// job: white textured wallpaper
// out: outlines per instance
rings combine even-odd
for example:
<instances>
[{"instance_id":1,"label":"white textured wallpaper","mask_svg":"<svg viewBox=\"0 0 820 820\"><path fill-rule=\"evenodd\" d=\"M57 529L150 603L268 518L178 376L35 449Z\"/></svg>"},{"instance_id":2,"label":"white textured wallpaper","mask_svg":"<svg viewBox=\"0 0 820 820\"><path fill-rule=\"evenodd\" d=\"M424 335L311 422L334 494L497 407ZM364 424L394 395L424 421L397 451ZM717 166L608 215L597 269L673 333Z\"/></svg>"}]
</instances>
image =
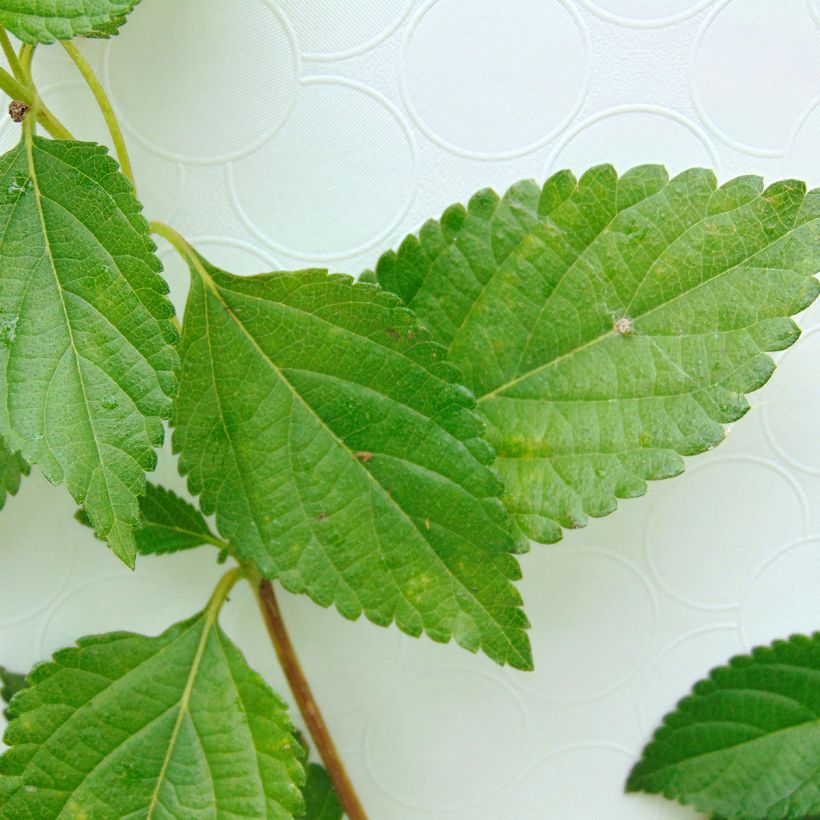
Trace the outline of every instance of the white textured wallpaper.
<instances>
[{"instance_id":1,"label":"white textured wallpaper","mask_svg":"<svg viewBox=\"0 0 820 820\"><path fill-rule=\"evenodd\" d=\"M621 170L642 162L664 162L673 172L695 164L714 167L722 180L752 172L773 180L790 174L820 186L820 0L143 0L119 39L83 45L108 87L126 130L146 211L178 228L217 265L242 273L320 265L356 275L426 219L488 184L501 191L513 181L611 161ZM651 485L647 498L623 502L614 515L522 557L524 601L532 623L536 672L514 673L460 650L361 622L350 623L300 597L280 596L293 637L365 806L374 820L673 820L697 815L659 799L621 794L625 776L658 719L712 666L760 642L820 627L820 308L803 317L804 337L779 359L781 367L717 450L689 461L684 477ZM69 494L33 474L0 516L0 663L21 671L85 633L127 628L152 634L201 607L220 572L211 549L164 558L144 558L132 575L73 518ZM75 69L56 45L39 49L35 71L49 106L78 134L106 141L103 122ZM223 613L224 626L275 688L287 692L248 590L238 589ZM184 303L188 275L164 244L161 248L178 310ZM167 449L157 479L183 490ZM0 125L0 149L14 144L18 126Z\"/></svg>"}]
</instances>

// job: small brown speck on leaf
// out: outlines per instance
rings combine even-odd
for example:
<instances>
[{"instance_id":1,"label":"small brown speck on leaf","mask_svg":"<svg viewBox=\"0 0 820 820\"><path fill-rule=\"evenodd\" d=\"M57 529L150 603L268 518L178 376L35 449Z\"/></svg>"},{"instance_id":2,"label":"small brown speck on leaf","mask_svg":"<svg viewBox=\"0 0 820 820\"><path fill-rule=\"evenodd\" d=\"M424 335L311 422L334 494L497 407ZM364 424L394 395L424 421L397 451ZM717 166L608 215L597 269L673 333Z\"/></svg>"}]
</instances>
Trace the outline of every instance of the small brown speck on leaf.
<instances>
[{"instance_id":1,"label":"small brown speck on leaf","mask_svg":"<svg viewBox=\"0 0 820 820\"><path fill-rule=\"evenodd\" d=\"M12 120L17 123L21 123L23 120L30 107L25 103L19 100L13 100L9 105L8 112Z\"/></svg>"},{"instance_id":2,"label":"small brown speck on leaf","mask_svg":"<svg viewBox=\"0 0 820 820\"><path fill-rule=\"evenodd\" d=\"M355 458L356 458L366 463L371 461L373 457L373 453L366 451L358 451L354 454Z\"/></svg>"},{"instance_id":3,"label":"small brown speck on leaf","mask_svg":"<svg viewBox=\"0 0 820 820\"><path fill-rule=\"evenodd\" d=\"M427 517L425 519L425 527L428 531L431 527L431 524L430 519L431 518Z\"/></svg>"},{"instance_id":4,"label":"small brown speck on leaf","mask_svg":"<svg viewBox=\"0 0 820 820\"><path fill-rule=\"evenodd\" d=\"M385 333L392 338L396 340L401 339L399 334L393 327L389 327L385 329Z\"/></svg>"},{"instance_id":5,"label":"small brown speck on leaf","mask_svg":"<svg viewBox=\"0 0 820 820\"><path fill-rule=\"evenodd\" d=\"M617 320L613 323L613 330L621 336L630 335L634 332L634 324L632 319L628 317L624 317Z\"/></svg>"},{"instance_id":6,"label":"small brown speck on leaf","mask_svg":"<svg viewBox=\"0 0 820 820\"><path fill-rule=\"evenodd\" d=\"M317 517L317 521L322 522L324 522L328 517L326 513L321 511Z\"/></svg>"}]
</instances>

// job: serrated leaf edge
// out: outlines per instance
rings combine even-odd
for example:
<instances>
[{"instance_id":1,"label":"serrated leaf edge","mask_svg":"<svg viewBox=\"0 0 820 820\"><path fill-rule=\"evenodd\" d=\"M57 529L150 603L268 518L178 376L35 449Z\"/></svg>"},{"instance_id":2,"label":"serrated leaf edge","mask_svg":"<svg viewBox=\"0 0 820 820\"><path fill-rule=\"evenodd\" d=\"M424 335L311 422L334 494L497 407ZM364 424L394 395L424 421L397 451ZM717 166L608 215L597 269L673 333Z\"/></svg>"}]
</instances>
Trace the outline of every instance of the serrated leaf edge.
<instances>
[{"instance_id":1,"label":"serrated leaf edge","mask_svg":"<svg viewBox=\"0 0 820 820\"><path fill-rule=\"evenodd\" d=\"M669 785L657 790L647 790L637 779L636 770L656 742L662 741L677 729L671 724L678 712L687 710L690 705L700 697L722 689L716 679L717 675L727 668L753 665L756 660L773 657L780 648L793 643L816 644L820 647L820 630L808 636L796 633L785 639L778 639L771 644L754 647L749 653L740 653L731 657L726 663L713 667L705 678L698 680L692 687L690 693L681 698L665 716L641 752L640 760L635 763L628 776L624 787L626 793L642 793L659 795L685 806L692 806L702 812L714 812L713 807L697 795L691 797L677 792ZM729 748L734 749L756 741L761 738L754 738L731 746L697 755L686 759L687 761L725 752ZM773 737L787 732L795 727L791 726L772 732L767 732L763 737ZM670 764L662 768L670 768L677 764Z\"/></svg>"},{"instance_id":2,"label":"serrated leaf edge","mask_svg":"<svg viewBox=\"0 0 820 820\"><path fill-rule=\"evenodd\" d=\"M356 281L354 277L346 274L331 273L326 269L310 269L323 273L333 280L351 288L360 288L369 293L378 294L387 299L391 309L408 321L408 328L418 335L418 340L410 350L414 350L422 343L441 353L445 351L444 346L433 340L430 333L418 319L413 311L404 304L400 297L374 283ZM356 621L363 613L367 620L379 626L386 626L393 622L403 632L413 637L419 637L422 633L430 635L424 629L414 630L392 618L386 620L363 608L353 617L342 611L334 601L323 603L310 598L324 608L334 607L338 613L348 620ZM216 511L203 506L202 486L193 481L187 461L181 455L181 445L174 431L172 438L173 453L179 455L178 468L181 476L185 477L189 493L199 500L200 508L207 517ZM467 404L461 406L483 430L486 426L483 417L474 410L475 398L471 391L456 380L460 370L449 362L450 367L447 372L450 376L440 376L444 381L459 388ZM508 651L503 661L518 669L529 670L533 668L531 654L523 656L507 637L504 628L499 625L499 630L505 637ZM197 253L189 262L192 274L202 277L205 288L218 289L206 267L211 267L207 261ZM474 654L484 648L481 642L473 646L462 644L453 633L445 640L430 634L431 639L438 643L448 643L454 640L461 646ZM521 571L515 557L516 552L522 552L526 549L520 546L517 551L514 547L507 554L515 568L515 572L506 577L509 582L520 579ZM503 508L500 491L503 485L497 472L486 465L481 465L494 476L499 486L499 494L486 497L483 502L497 502L497 506ZM303 594L304 590L288 578L279 575L278 579L286 590L295 594ZM520 630L529 646L525 631L530 625L521 608L523 603L516 587L512 587L518 598L518 608L522 615ZM242 560L256 560L254 556L246 553L241 544L232 544ZM317 420L343 449L349 450L317 415ZM522 543L521 532L510 531L511 544ZM258 277L286 275L290 272L276 271L258 274ZM258 344L243 327L243 333L248 335L254 348L258 350ZM288 380L282 377L282 381L293 392ZM365 470L369 480L376 481L369 471ZM295 397L304 404L303 399L294 391ZM269 357L261 351L264 360L269 361ZM403 510L397 507L403 517L407 517ZM364 470L363 465L354 458L359 467ZM465 588L469 596L475 600L472 593ZM255 278L243 275L244 280ZM494 624L498 622L488 613ZM443 560L433 551L438 561ZM483 603L476 601L483 610ZM410 351L402 351L409 357ZM314 411L308 406L311 414L315 415ZM221 302L221 298L217 293L216 298ZM414 528L419 528L409 519ZM236 323L243 326L234 316ZM299 273L305 271L295 271L289 273ZM224 532L219 535L224 538ZM419 364L424 365L420 359Z\"/></svg>"}]
</instances>

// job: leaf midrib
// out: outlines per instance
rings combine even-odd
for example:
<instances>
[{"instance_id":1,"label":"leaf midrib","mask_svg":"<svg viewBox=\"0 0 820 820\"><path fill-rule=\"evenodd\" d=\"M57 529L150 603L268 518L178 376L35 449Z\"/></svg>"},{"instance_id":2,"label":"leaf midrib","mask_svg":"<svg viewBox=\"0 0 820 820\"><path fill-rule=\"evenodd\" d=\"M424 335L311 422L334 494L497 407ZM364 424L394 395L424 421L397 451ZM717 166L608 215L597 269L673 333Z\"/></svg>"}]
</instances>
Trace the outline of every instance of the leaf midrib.
<instances>
[{"instance_id":1,"label":"leaf midrib","mask_svg":"<svg viewBox=\"0 0 820 820\"><path fill-rule=\"evenodd\" d=\"M653 768L650 772L641 775L641 779L647 779L670 769L674 769L689 763L732 752L738 749L771 739L799 729L810 729L814 727L820 728L820 718L815 718L770 732L764 732L759 736L717 749L690 756L678 761ZM693 725L701 726L716 721L704 721ZM738 721L717 721L735 724Z\"/></svg>"},{"instance_id":2,"label":"leaf midrib","mask_svg":"<svg viewBox=\"0 0 820 820\"><path fill-rule=\"evenodd\" d=\"M79 220L75 215L56 200L41 193L43 199L47 200L60 207L83 228L94 241L95 245L107 258L114 269L145 310L147 320L153 321L157 327L159 339L166 341L161 329L161 321L155 316L151 306L143 299L142 288L134 288L119 262L110 252L97 235ZM123 208L112 193L96 179L80 167L72 165L59 155L43 149L42 144L38 149L48 156L50 160L65 168L72 173L78 174L105 194L106 200L110 203L112 210L118 212L124 216L130 230L135 230L130 216ZM69 291L78 298L83 298L77 292ZM134 346L129 338L121 334L125 338ZM174 370L172 364L169 369ZM164 389L160 392L165 394Z\"/></svg>"},{"instance_id":3,"label":"leaf midrib","mask_svg":"<svg viewBox=\"0 0 820 820\"><path fill-rule=\"evenodd\" d=\"M285 377L280 369L269 357L222 297L218 286L205 268L198 256L190 256L191 263L206 289L211 292L241 333L245 336L261 358L268 363L295 399L306 408L337 445L350 454L351 460L362 471L388 502L415 531L424 547L444 569L451 584L454 580L458 585L498 629L509 647L517 656L521 656L507 634L507 628L499 622L480 600L476 598L474 594L452 571L424 536L419 527L397 503L370 471L354 457L352 452L325 423ZM469 614L459 607L461 611L470 618Z\"/></svg>"},{"instance_id":4,"label":"leaf midrib","mask_svg":"<svg viewBox=\"0 0 820 820\"><path fill-rule=\"evenodd\" d=\"M222 602L216 598L211 601L205 612L202 631L181 698L178 703L178 714L168 742L168 746L147 810L147 818L151 818L157 806L161 789L164 783L168 768L176 746L185 716L189 714L190 699L203 657Z\"/></svg>"},{"instance_id":5,"label":"leaf midrib","mask_svg":"<svg viewBox=\"0 0 820 820\"><path fill-rule=\"evenodd\" d=\"M477 297L471 304L453 335L447 349L449 356L458 337L467 325L468 321L481 297L506 263L520 248L538 226L546 224L548 219L554 226L556 224L551 215L553 210L542 221L536 210L536 219L533 227L526 231L520 239L500 260L493 251L495 262L495 268L486 282L481 284L480 292ZM627 208L619 210L617 202L617 185L619 180L616 179L615 197L615 212L600 231L585 245L578 252L577 256L563 272L553 291L549 295L542 311L542 314L555 291L574 267L578 260L600 236L610 228L612 223L620 214L628 211L645 201L665 191L671 181L667 179L663 188L634 202ZM492 231L491 222L497 212L498 206L504 202L502 198L487 220L488 226ZM518 365L522 361L530 340L529 338L526 345L522 347L522 353ZM573 194L579 190L581 186L579 180L574 187ZM459 249L468 266L472 269L468 259ZM562 201L562 205L571 198L571 194ZM457 248L455 240L452 245Z\"/></svg>"},{"instance_id":6,"label":"leaf midrib","mask_svg":"<svg viewBox=\"0 0 820 820\"><path fill-rule=\"evenodd\" d=\"M692 288L680 292L670 299L658 303L642 313L629 317L635 322L648 316L659 309L666 307L681 298L688 296L700 288L713 283L747 263L756 256L764 252L788 236L794 229L799 211L795 217L795 223L775 239L741 259L733 265L700 282ZM605 332L591 339L585 343L523 374L512 379L477 398L478 404L495 397L502 392L543 372L605 339L618 335L614 329L610 328ZM676 243L689 232L702 224L712 214L707 214L689 227L685 232L675 239ZM664 247L665 252L671 244ZM646 334L650 339L653 334ZM807 224L816 220L810 220ZM656 264L657 258L652 265Z\"/></svg>"},{"instance_id":7,"label":"leaf midrib","mask_svg":"<svg viewBox=\"0 0 820 820\"><path fill-rule=\"evenodd\" d=\"M33 119L27 118L24 128L24 139L29 173L33 183L36 206L46 252L59 298L74 360L77 376L82 392L85 410L97 457L97 463L101 472L109 507L115 522L119 520L115 512L106 470L103 462L96 431L90 409L87 391L80 364L78 351L72 325L69 316L51 245L41 200L41 192L33 155ZM47 428L43 417L43 430L47 435ZM47 405L43 406L44 415Z\"/></svg>"}]
</instances>

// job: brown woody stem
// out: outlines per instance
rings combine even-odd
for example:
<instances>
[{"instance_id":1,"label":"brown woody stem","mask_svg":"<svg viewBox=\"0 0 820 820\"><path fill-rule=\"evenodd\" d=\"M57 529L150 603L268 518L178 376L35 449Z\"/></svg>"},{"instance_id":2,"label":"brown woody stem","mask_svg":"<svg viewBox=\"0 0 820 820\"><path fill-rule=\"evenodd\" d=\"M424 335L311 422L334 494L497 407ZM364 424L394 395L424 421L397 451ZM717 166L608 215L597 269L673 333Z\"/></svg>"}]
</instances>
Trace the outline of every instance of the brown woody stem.
<instances>
[{"instance_id":1,"label":"brown woody stem","mask_svg":"<svg viewBox=\"0 0 820 820\"><path fill-rule=\"evenodd\" d=\"M303 718L330 777L337 795L347 815L350 820L367 820L367 816L350 780L306 679L289 637L270 581L263 579L256 582L256 592L259 605L276 653Z\"/></svg>"}]
</instances>

